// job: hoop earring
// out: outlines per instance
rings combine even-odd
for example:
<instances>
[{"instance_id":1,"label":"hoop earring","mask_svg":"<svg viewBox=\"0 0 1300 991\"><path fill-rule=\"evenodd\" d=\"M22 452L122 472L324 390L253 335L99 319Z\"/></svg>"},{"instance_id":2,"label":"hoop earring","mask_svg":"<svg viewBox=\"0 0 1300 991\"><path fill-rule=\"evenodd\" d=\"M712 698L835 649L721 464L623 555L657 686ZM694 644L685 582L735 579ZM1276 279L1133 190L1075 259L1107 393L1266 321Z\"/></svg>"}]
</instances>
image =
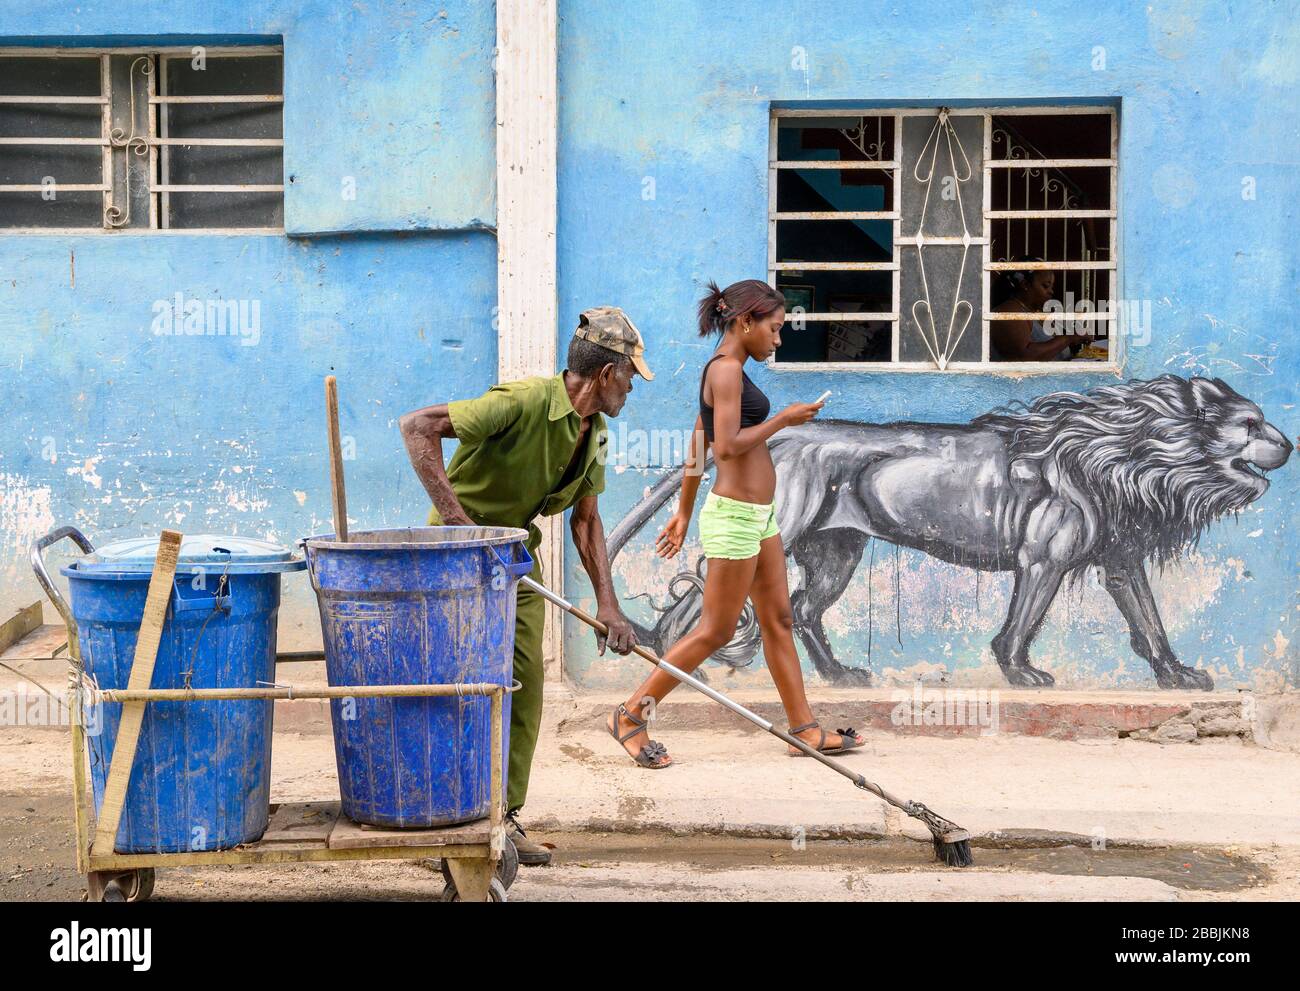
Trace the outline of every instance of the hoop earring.
<instances>
[{"instance_id":1,"label":"hoop earring","mask_svg":"<svg viewBox=\"0 0 1300 991\"><path fill-rule=\"evenodd\" d=\"M746 325L743 332L746 334L749 334L752 328L748 325Z\"/></svg>"}]
</instances>

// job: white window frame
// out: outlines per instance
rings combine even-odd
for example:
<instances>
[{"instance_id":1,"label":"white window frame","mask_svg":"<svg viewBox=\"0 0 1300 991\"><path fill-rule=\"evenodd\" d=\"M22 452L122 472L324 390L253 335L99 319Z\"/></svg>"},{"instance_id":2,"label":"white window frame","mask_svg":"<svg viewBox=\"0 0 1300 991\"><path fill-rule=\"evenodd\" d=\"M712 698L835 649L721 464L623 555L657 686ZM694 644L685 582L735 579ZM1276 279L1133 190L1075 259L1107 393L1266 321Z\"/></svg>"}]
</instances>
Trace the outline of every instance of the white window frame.
<instances>
[{"instance_id":1,"label":"white window frame","mask_svg":"<svg viewBox=\"0 0 1300 991\"><path fill-rule=\"evenodd\" d=\"M21 105L94 103L102 107L101 135L97 138L52 138L0 137L0 144L46 146L63 144L98 145L104 149L100 183L58 185L58 191L102 191L104 199L104 218L113 202L112 83L109 59L114 56L147 56L155 58L157 68L146 77L149 102L146 134L135 136L147 144L150 176L157 176L160 182L151 184L149 196L150 218L149 227L113 227L105 220L101 227L46 227L0 228L0 237L12 235L98 235L127 236L228 234L284 236L284 227L167 228L171 192L284 192L284 185L243 184L227 185L176 185L168 183L170 146L284 146L284 138L169 138L167 132L167 107L182 103L243 103L284 102L284 93L212 97L166 95L166 61L172 58L193 59L195 45L182 46L100 47L77 48L28 46L20 47L0 46L0 57L49 58L98 58L100 62L100 92L98 96L0 96L0 103ZM206 58L252 57L273 55L283 57L283 45L200 46ZM27 185L0 185L0 192L39 192L43 187Z\"/></svg>"},{"instance_id":2,"label":"white window frame","mask_svg":"<svg viewBox=\"0 0 1300 991\"><path fill-rule=\"evenodd\" d=\"M949 108L949 117L981 117L983 139L982 236L968 240L981 248L982 338L980 361L950 361L942 368L934 361L899 361L902 325L900 319L901 246L917 239L903 237L901 229L901 164L898 157L904 117L935 117L942 103L921 107L884 107L770 108L769 121L768 202L768 282L775 287L779 270L880 270L892 272L892 312L820 312L800 314L804 321L848 321L889 320L892 328L892 362L782 362L771 356L766 364L775 371L887 373L892 372L1038 374L1088 374L1120 372L1125 359L1123 336L1116 333L1115 312L1014 314L1016 319L1033 318L1111 323L1108 361L1010 362L989 360L990 322L1004 318L990 313L990 275L1006 269L1088 269L1110 271L1110 299L1122 301L1119 228L1119 132L1117 107L1107 104L1013 105ZM992 160L993 118L998 116L1071 115L1110 116L1110 156L1103 159L1038 159ZM1024 263L994 262L991 258L991 223L1001 219L1065 219L1086 217L1109 218L1109 259L1105 261ZM1110 202L1107 210L1062 209L1058 210L994 211L992 207L992 173L1029 162L1050 167L1109 167ZM782 161L778 159L778 123L783 117L892 117L894 122L893 160L875 162L843 161ZM893 180L892 211L781 213L777 212L777 179L780 169L850 169L867 168L888 170ZM777 220L844 220L848 219L884 219L893 221L892 260L888 262L777 262Z\"/></svg>"}]
</instances>

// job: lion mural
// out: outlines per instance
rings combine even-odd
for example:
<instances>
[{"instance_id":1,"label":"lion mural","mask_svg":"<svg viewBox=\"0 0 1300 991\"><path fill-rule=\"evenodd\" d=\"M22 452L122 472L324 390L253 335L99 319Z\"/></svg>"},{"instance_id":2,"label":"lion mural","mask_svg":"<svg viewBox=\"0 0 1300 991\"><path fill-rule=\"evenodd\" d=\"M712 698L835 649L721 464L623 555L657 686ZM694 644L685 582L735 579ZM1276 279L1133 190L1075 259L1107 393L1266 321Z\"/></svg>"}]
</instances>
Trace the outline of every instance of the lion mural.
<instances>
[{"instance_id":1,"label":"lion mural","mask_svg":"<svg viewBox=\"0 0 1300 991\"><path fill-rule=\"evenodd\" d=\"M1130 630L1132 649L1150 664L1159 687L1213 689L1208 673L1179 663L1170 647L1146 576L1146 561L1168 562L1196 544L1207 525L1258 500L1270 487L1265 473L1286 464L1293 447L1281 431L1266 421L1259 407L1219 379L1166 376L1078 392L1057 392L959 424L816 422L783 431L769 442L778 477L776 503L786 553L802 568L803 579L791 597L796 631L817 673L834 683L870 683L870 670L838 663L823 625L823 615L846 589L872 537L980 571L1014 573L1014 586L1007 616L991 647L1010 685L1051 686L1054 678L1030 663L1030 647L1063 581L1096 566ZM679 575L654 628L637 631L645 643L662 652L691 627L699 612L698 575ZM610 560L680 488L681 468L661 481L609 536ZM714 658L735 665L753 658L760 644L751 619L742 616L736 639Z\"/></svg>"}]
</instances>

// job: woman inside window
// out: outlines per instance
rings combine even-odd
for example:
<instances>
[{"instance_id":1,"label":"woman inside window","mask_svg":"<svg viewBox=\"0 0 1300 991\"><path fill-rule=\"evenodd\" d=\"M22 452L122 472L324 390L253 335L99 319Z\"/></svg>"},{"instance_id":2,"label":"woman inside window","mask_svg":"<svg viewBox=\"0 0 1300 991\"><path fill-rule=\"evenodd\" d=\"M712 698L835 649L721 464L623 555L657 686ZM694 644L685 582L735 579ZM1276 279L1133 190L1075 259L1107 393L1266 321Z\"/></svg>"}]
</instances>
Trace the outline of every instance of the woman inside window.
<instances>
[{"instance_id":1,"label":"woman inside window","mask_svg":"<svg viewBox=\"0 0 1300 991\"><path fill-rule=\"evenodd\" d=\"M1055 361L1070 360L1086 345L1093 340L1092 336L1054 333L1048 330L1041 320L990 320L990 354L994 361ZM994 307L995 312L1041 313L1055 291L1055 273L1042 268L1003 272L1005 288L1011 293L1002 303ZM1043 259L1021 256L1015 261L1040 263Z\"/></svg>"}]
</instances>

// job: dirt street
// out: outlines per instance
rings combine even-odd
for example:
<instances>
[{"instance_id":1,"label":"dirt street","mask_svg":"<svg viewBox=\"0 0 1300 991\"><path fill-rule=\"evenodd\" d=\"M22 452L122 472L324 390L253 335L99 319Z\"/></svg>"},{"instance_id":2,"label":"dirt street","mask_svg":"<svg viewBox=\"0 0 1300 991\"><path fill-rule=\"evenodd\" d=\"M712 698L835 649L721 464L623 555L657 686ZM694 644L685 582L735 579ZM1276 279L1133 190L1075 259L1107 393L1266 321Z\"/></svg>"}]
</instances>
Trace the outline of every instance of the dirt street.
<instances>
[{"instance_id":1,"label":"dirt street","mask_svg":"<svg viewBox=\"0 0 1300 991\"><path fill-rule=\"evenodd\" d=\"M650 775L622 760L607 737L561 697L550 706L525 822L533 834L556 847L553 867L523 870L509 897L515 901L840 899L893 900L1294 900L1300 897L1300 757L1251 747L1157 745L1126 740L1074 743L1019 737L949 740L870 734L868 748L850 759L975 832L976 867L961 871L937 867L914 824L808 762L787 758L768 740L727 727L663 733L681 766ZM69 757L63 730L10 728L0 732L0 900L78 900L83 885L73 868ZM443 881L432 865L413 863L337 864L244 868L189 868L159 872L155 898L170 900L270 899L415 900L437 898ZM272 801L304 801L336 798L332 738L318 726L310 732L277 732L274 748Z\"/></svg>"}]
</instances>

